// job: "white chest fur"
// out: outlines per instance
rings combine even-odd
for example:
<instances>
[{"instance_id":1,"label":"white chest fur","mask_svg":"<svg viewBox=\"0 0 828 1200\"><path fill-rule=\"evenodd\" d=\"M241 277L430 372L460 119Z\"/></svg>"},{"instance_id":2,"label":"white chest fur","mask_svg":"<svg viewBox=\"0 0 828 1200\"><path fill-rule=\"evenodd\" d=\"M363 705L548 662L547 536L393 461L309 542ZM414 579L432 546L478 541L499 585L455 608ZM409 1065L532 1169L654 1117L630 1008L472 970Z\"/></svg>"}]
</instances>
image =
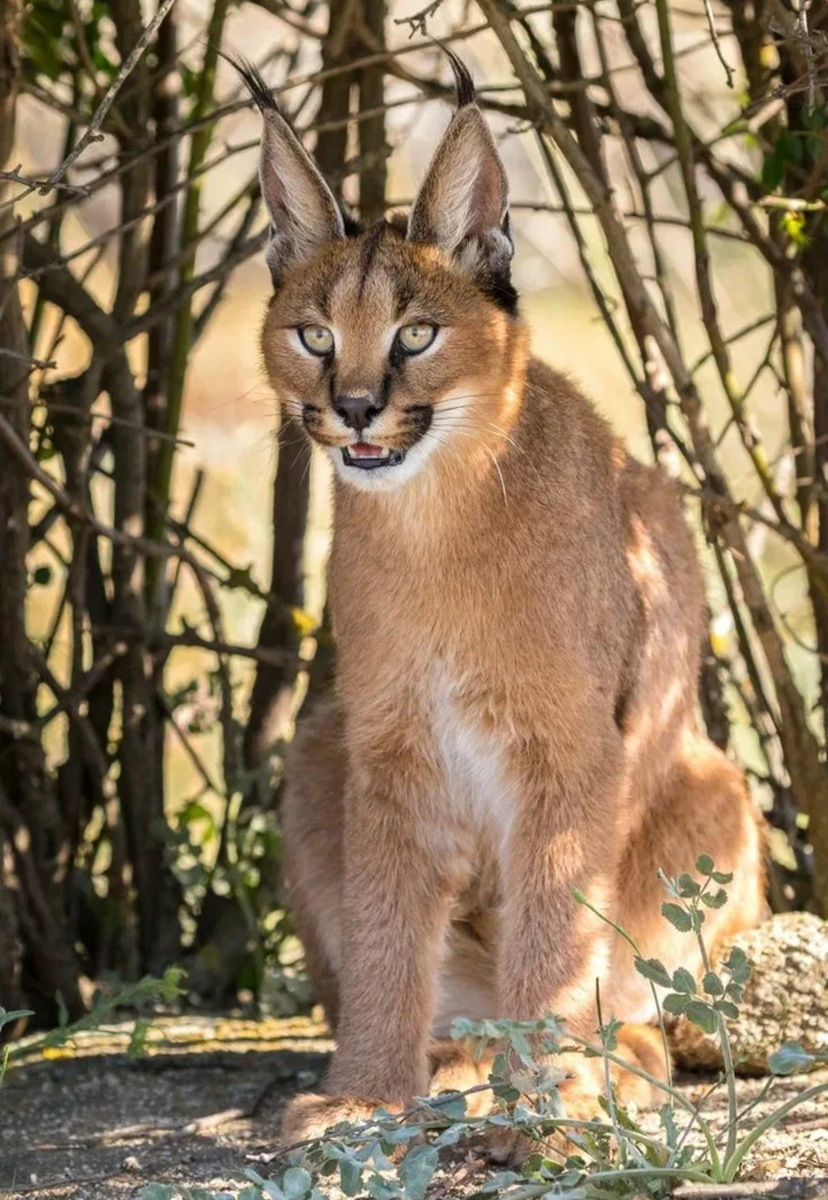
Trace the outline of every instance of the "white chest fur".
<instances>
[{"instance_id":1,"label":"white chest fur","mask_svg":"<svg viewBox=\"0 0 828 1200\"><path fill-rule=\"evenodd\" d=\"M482 835L501 851L508 837L512 819L515 787L506 770L505 739L486 734L469 716L462 701L462 688L440 664L433 672L431 694L432 735L444 784L444 798L450 819L476 837Z\"/></svg>"}]
</instances>

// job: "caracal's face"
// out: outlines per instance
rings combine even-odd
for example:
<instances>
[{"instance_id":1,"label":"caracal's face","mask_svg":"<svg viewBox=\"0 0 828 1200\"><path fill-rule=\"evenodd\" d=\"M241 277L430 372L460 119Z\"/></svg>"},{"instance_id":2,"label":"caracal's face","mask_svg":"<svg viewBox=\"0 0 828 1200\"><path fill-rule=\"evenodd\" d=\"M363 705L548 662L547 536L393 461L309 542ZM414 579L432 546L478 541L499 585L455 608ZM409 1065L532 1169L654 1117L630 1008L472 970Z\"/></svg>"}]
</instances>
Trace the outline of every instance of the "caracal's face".
<instances>
[{"instance_id":1,"label":"caracal's face","mask_svg":"<svg viewBox=\"0 0 828 1200\"><path fill-rule=\"evenodd\" d=\"M240 68L264 118L260 168L262 193L271 221L266 256L275 285L263 332L263 349L269 377L286 411L329 453L343 482L371 491L393 491L441 463L450 470L461 455L488 438L519 326L509 268L513 247L509 228L507 179L492 136L475 101L472 80L462 63L449 53L455 75L458 107L434 155L406 222L399 225L382 221L366 232L355 230L254 67Z\"/></svg>"},{"instance_id":2,"label":"caracal's face","mask_svg":"<svg viewBox=\"0 0 828 1200\"><path fill-rule=\"evenodd\" d=\"M262 337L269 376L285 408L329 454L339 477L348 484L371 490L395 490L438 460L446 463L472 449L483 425L496 418L495 408L505 350L513 334L514 321L498 297L490 298L453 264L449 256L437 248L407 241L404 232L384 221L366 233L331 242L307 262L287 273L269 308Z\"/></svg>"}]
</instances>

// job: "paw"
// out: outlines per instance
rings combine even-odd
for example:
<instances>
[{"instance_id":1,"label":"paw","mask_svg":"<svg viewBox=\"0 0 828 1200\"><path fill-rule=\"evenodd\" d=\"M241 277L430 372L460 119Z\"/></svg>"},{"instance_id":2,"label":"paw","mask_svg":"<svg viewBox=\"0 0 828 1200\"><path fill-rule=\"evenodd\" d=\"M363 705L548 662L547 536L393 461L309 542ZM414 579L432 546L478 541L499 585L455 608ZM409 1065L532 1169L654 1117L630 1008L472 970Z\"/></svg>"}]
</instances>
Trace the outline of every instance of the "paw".
<instances>
[{"instance_id":1,"label":"paw","mask_svg":"<svg viewBox=\"0 0 828 1200\"><path fill-rule=\"evenodd\" d=\"M492 1129L486 1137L486 1156L493 1164L520 1167L530 1155L540 1153L548 1157L562 1160L578 1150L567 1134L578 1131L575 1126L565 1125L544 1137L533 1137L505 1127ZM603 1117L599 1102L600 1082L592 1063L584 1061L583 1056L565 1054L551 1059L549 1064L558 1070L565 1071L567 1076L559 1085L562 1110L561 1116L571 1121L583 1121Z\"/></svg>"},{"instance_id":2,"label":"paw","mask_svg":"<svg viewBox=\"0 0 828 1200\"><path fill-rule=\"evenodd\" d=\"M544 1144L507 1128L497 1128L486 1135L485 1157L490 1163L497 1166L510 1166L519 1169L530 1155L541 1151L545 1153L547 1148Z\"/></svg>"},{"instance_id":3,"label":"paw","mask_svg":"<svg viewBox=\"0 0 828 1200\"><path fill-rule=\"evenodd\" d=\"M283 1115L280 1139L284 1147L307 1141L323 1138L330 1129L344 1122L359 1123L370 1121L375 1111L383 1105L380 1100L351 1096L333 1096L311 1093L303 1093L295 1097L288 1105Z\"/></svg>"},{"instance_id":4,"label":"paw","mask_svg":"<svg viewBox=\"0 0 828 1200\"><path fill-rule=\"evenodd\" d=\"M464 1042L441 1040L433 1043L429 1053L431 1076L428 1095L436 1097L445 1092L471 1092L466 1097L466 1115L476 1117L486 1115L492 1109L493 1093L488 1085L493 1063L493 1054L486 1054L479 1061L475 1058L472 1046Z\"/></svg>"}]
</instances>

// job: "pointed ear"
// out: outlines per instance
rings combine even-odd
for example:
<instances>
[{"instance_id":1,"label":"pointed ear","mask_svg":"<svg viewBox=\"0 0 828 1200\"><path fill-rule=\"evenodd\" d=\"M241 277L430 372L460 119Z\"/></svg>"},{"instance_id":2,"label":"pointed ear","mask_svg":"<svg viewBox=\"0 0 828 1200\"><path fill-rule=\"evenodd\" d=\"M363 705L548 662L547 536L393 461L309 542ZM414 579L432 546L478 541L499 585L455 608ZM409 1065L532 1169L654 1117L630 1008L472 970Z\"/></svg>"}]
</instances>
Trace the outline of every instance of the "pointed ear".
<instances>
[{"instance_id":1,"label":"pointed ear","mask_svg":"<svg viewBox=\"0 0 828 1200\"><path fill-rule=\"evenodd\" d=\"M312 159L280 111L261 75L253 65L232 60L254 98L263 118L260 164L261 191L270 217L271 231L265 255L276 285L287 267L311 257L324 243L345 237L344 220L337 201Z\"/></svg>"},{"instance_id":2,"label":"pointed ear","mask_svg":"<svg viewBox=\"0 0 828 1200\"><path fill-rule=\"evenodd\" d=\"M453 254L458 254L472 273L484 266L498 274L506 270L513 251L509 227L507 178L491 133L475 101L474 88L466 67L450 54L457 87L458 107L433 159L413 205L408 224L408 239L434 244Z\"/></svg>"}]
</instances>

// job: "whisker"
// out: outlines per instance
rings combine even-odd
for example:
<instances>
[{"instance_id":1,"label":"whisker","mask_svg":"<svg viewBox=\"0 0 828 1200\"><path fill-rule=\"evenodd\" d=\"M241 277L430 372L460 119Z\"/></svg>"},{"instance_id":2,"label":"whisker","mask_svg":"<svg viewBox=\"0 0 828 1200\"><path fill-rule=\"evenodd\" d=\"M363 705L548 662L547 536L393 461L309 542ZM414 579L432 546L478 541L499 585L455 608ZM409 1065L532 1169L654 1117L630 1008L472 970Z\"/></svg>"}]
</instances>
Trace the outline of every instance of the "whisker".
<instances>
[{"instance_id":1,"label":"whisker","mask_svg":"<svg viewBox=\"0 0 828 1200\"><path fill-rule=\"evenodd\" d=\"M460 436L465 436L476 442L488 455L491 459L499 478L501 488L504 498L504 504L508 510L508 499L503 475L499 464L496 457L488 446L478 438L475 438L473 434L455 429L453 432L459 433Z\"/></svg>"}]
</instances>

